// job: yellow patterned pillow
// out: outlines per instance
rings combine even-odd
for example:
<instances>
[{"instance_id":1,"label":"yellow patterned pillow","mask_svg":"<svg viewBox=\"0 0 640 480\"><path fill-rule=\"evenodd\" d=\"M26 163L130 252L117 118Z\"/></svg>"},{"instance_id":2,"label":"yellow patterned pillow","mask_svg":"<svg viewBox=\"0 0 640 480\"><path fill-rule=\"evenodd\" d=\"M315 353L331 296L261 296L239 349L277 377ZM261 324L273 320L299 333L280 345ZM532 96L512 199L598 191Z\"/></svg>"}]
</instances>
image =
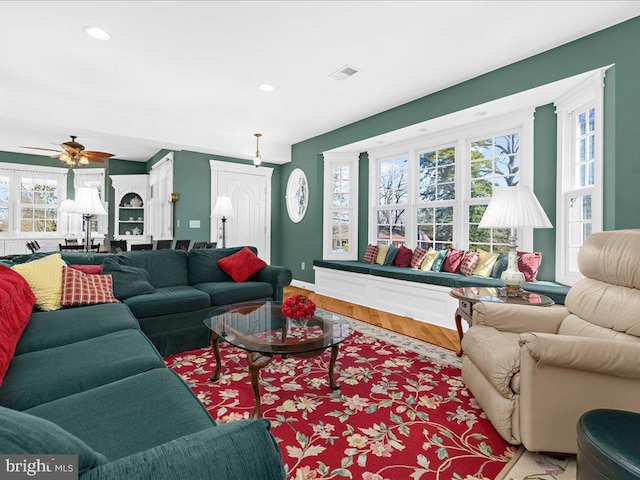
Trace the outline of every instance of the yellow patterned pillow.
<instances>
[{"instance_id":1,"label":"yellow patterned pillow","mask_svg":"<svg viewBox=\"0 0 640 480\"><path fill-rule=\"evenodd\" d=\"M379 248L377 257L375 263L381 265L383 265L387 254L389 250L389 245L380 245Z\"/></svg>"},{"instance_id":2,"label":"yellow patterned pillow","mask_svg":"<svg viewBox=\"0 0 640 480\"><path fill-rule=\"evenodd\" d=\"M36 306L42 310L47 311L61 309L62 278L62 267L67 264L62 260L60 253L56 253L30 262L13 266L12 269L25 278L36 297Z\"/></svg>"},{"instance_id":3,"label":"yellow patterned pillow","mask_svg":"<svg viewBox=\"0 0 640 480\"><path fill-rule=\"evenodd\" d=\"M432 248L429 248L426 255L421 267L421 270L428 271L430 271L435 260L438 256L438 251Z\"/></svg>"},{"instance_id":4,"label":"yellow patterned pillow","mask_svg":"<svg viewBox=\"0 0 640 480\"><path fill-rule=\"evenodd\" d=\"M492 253L479 249L476 251L479 255L479 262L472 274L487 277L491 275L494 265L499 255L498 253Z\"/></svg>"}]
</instances>

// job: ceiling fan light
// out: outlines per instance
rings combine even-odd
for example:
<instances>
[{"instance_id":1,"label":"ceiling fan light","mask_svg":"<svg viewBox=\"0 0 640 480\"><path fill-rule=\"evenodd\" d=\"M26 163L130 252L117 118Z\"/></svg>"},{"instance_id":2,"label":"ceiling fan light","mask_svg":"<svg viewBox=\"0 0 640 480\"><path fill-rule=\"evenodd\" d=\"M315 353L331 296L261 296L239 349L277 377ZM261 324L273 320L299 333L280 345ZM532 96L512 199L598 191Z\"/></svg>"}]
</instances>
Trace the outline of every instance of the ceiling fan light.
<instances>
[{"instance_id":1,"label":"ceiling fan light","mask_svg":"<svg viewBox=\"0 0 640 480\"><path fill-rule=\"evenodd\" d=\"M68 164L71 159L70 155L68 153L64 152L59 155L59 160L64 163L67 164Z\"/></svg>"},{"instance_id":2,"label":"ceiling fan light","mask_svg":"<svg viewBox=\"0 0 640 480\"><path fill-rule=\"evenodd\" d=\"M85 155L81 155L77 164L85 166L89 164L89 157L88 157Z\"/></svg>"}]
</instances>

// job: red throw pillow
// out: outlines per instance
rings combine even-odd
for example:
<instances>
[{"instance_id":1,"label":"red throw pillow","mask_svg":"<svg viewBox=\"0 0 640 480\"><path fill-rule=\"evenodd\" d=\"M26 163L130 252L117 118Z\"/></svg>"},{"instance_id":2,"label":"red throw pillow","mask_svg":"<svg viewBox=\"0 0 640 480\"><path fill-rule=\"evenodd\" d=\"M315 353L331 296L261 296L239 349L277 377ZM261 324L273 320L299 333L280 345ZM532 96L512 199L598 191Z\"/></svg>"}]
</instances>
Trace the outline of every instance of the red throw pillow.
<instances>
[{"instance_id":1,"label":"red throw pillow","mask_svg":"<svg viewBox=\"0 0 640 480\"><path fill-rule=\"evenodd\" d=\"M267 264L253 253L248 247L244 247L241 251L217 261L218 266L229 275L230 275L235 282L243 282L247 280L264 268Z\"/></svg>"},{"instance_id":2,"label":"red throw pillow","mask_svg":"<svg viewBox=\"0 0 640 480\"><path fill-rule=\"evenodd\" d=\"M525 281L530 282L537 282L536 278L539 267L541 263L541 252L535 252L531 253L527 252L517 252L518 262L518 267L519 271L523 273L525 278Z\"/></svg>"},{"instance_id":3,"label":"red throw pillow","mask_svg":"<svg viewBox=\"0 0 640 480\"><path fill-rule=\"evenodd\" d=\"M480 256L478 252L467 251L464 255L461 263L459 269L460 273L466 276L472 275L474 271L478 265Z\"/></svg>"},{"instance_id":4,"label":"red throw pillow","mask_svg":"<svg viewBox=\"0 0 640 480\"><path fill-rule=\"evenodd\" d=\"M410 263L410 267L414 269L420 269L422 264L424 260L427 255L427 251L417 246L412 255Z\"/></svg>"},{"instance_id":5,"label":"red throw pillow","mask_svg":"<svg viewBox=\"0 0 640 480\"><path fill-rule=\"evenodd\" d=\"M410 265L413 254L412 250L404 246L401 246L399 251L396 256L394 260L394 265L401 267L407 267Z\"/></svg>"},{"instance_id":6,"label":"red throw pillow","mask_svg":"<svg viewBox=\"0 0 640 480\"><path fill-rule=\"evenodd\" d=\"M376 261L379 249L378 245L368 245L365 252L363 259L363 262L366 263L372 264Z\"/></svg>"},{"instance_id":7,"label":"red throw pillow","mask_svg":"<svg viewBox=\"0 0 640 480\"><path fill-rule=\"evenodd\" d=\"M108 303L114 303L118 301L113 294L112 275L102 275L88 274L76 269L64 266L62 275L63 279L61 302L61 306L90 305Z\"/></svg>"},{"instance_id":8,"label":"red throw pillow","mask_svg":"<svg viewBox=\"0 0 640 480\"><path fill-rule=\"evenodd\" d=\"M18 273L0 264L0 386L10 362L14 355L16 346L30 318L36 298L25 279Z\"/></svg>"},{"instance_id":9,"label":"red throw pillow","mask_svg":"<svg viewBox=\"0 0 640 480\"><path fill-rule=\"evenodd\" d=\"M449 251L445 260L441 271L452 273L457 273L463 258L465 251L455 249L449 246Z\"/></svg>"},{"instance_id":10,"label":"red throw pillow","mask_svg":"<svg viewBox=\"0 0 640 480\"><path fill-rule=\"evenodd\" d=\"M69 267L73 269L78 270L87 274L100 274L102 273L103 265L88 265L76 264L69 265Z\"/></svg>"}]
</instances>

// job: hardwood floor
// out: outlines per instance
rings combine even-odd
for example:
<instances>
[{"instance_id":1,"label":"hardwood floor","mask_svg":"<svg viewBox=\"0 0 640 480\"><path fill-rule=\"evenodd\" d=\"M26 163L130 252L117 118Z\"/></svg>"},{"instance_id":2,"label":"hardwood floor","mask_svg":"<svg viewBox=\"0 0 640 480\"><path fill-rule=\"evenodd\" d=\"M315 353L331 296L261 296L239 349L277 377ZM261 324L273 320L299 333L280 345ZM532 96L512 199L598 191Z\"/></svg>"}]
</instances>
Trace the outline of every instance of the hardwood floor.
<instances>
[{"instance_id":1,"label":"hardwood floor","mask_svg":"<svg viewBox=\"0 0 640 480\"><path fill-rule=\"evenodd\" d=\"M459 350L460 344L456 331L429 324L405 317L377 310L317 294L315 292L292 286L287 286L284 290L284 298L297 294L307 295L319 307L325 310L344 315L383 328L455 351Z\"/></svg>"}]
</instances>

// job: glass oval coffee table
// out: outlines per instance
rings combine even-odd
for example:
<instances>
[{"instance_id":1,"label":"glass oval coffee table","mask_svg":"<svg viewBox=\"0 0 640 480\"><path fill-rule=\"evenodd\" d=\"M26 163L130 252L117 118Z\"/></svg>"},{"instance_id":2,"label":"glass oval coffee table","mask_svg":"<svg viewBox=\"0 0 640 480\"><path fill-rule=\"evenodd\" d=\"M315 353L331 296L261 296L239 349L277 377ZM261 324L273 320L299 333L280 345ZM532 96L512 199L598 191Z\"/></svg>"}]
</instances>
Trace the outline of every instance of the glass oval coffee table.
<instances>
[{"instance_id":1,"label":"glass oval coffee table","mask_svg":"<svg viewBox=\"0 0 640 480\"><path fill-rule=\"evenodd\" d=\"M247 352L248 366L255 402L251 418L260 418L259 371L268 365L274 355L291 356L309 358L321 355L326 349L331 348L331 354L328 374L331 388L335 390L339 388L334 376L334 369L340 344L352 334L352 328L347 318L318 308L311 319L302 321L287 318L281 311L282 306L281 302L265 301L258 301L227 305L213 311L211 316L203 321L211 331L211 345L216 361L216 368L209 380L216 381L220 378L221 360L218 345L220 339Z\"/></svg>"}]
</instances>

